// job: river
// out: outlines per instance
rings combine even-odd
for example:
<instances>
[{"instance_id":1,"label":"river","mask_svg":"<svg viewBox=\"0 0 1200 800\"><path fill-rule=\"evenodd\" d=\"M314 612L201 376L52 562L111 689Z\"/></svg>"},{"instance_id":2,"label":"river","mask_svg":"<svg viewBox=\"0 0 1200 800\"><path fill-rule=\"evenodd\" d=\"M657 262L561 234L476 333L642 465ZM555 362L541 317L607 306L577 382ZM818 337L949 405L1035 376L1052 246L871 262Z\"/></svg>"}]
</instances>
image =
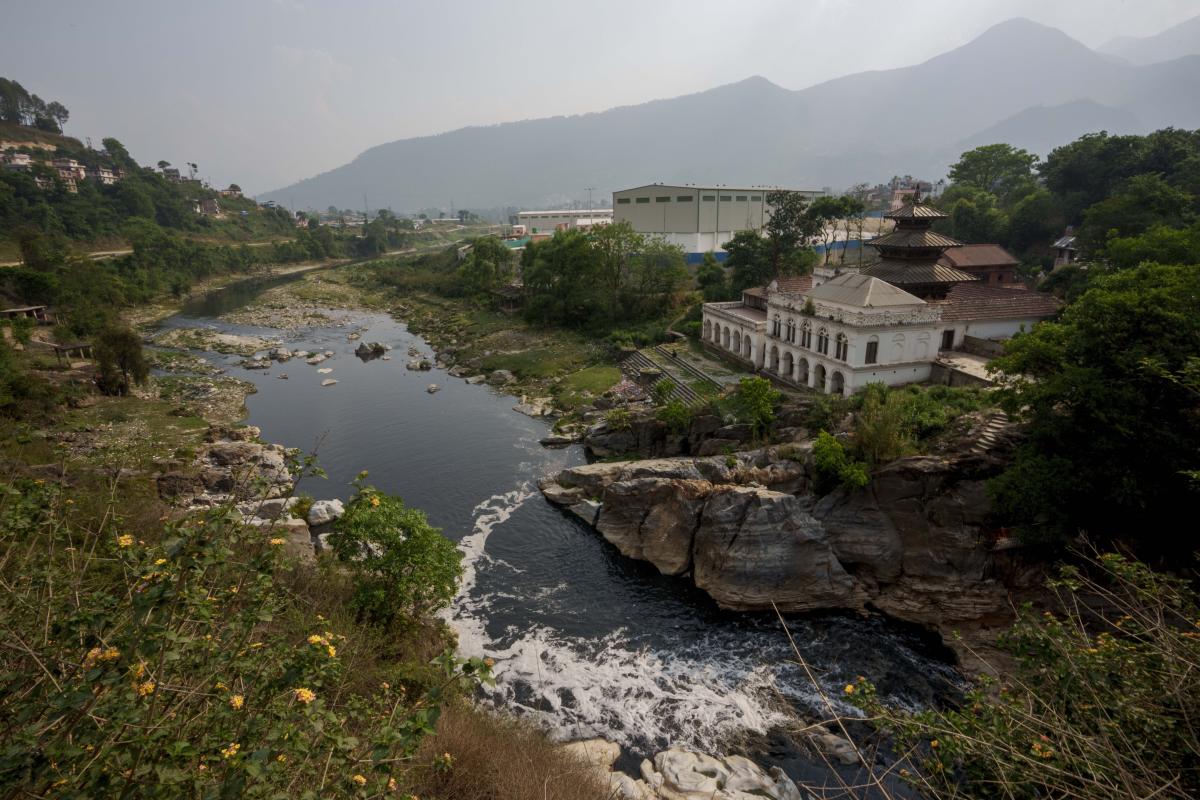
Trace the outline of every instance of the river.
<instances>
[{"instance_id":1,"label":"river","mask_svg":"<svg viewBox=\"0 0 1200 800\"><path fill-rule=\"evenodd\" d=\"M296 359L265 371L242 369L239 357L205 354L230 375L253 382L258 392L248 397L248 423L260 427L264 439L316 453L328 479L307 479L300 488L318 498L348 498L355 475L367 469L369 482L419 508L465 552L463 588L448 615L465 654L494 657L496 685L485 697L500 709L534 718L560 740L600 736L622 743L625 767L674 743L711 752L742 749L764 765L779 763L797 779L820 779L818 767L798 755L777 732L796 718L823 719L826 715L774 616L725 613L685 579L662 576L650 565L625 558L586 525L543 500L534 485L538 477L585 460L580 447L548 451L537 444L548 425L512 410L516 400L483 385L472 386L439 370L415 373L404 368L410 346L431 354L425 342L386 314L354 313L350 325L283 331L227 324L216 316L245 303L279 279L237 285L189 306L164 324L280 338L288 348L334 352L327 375ZM954 682L939 648L907 628L876 618L826 614L788 618L788 625L805 659L836 698L841 686L862 674L876 683L882 695L913 706L931 703ZM393 359L362 361L353 354L352 331L391 346ZM435 395L425 391L431 382L442 387Z\"/></svg>"}]
</instances>

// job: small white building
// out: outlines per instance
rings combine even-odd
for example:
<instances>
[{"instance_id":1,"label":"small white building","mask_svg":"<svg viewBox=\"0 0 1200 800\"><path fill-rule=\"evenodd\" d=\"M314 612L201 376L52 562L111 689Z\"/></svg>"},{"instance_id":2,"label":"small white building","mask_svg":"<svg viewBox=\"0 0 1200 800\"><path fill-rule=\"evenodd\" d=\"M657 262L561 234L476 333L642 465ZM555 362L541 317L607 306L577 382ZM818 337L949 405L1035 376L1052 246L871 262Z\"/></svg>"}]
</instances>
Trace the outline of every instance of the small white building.
<instances>
[{"instance_id":1,"label":"small white building","mask_svg":"<svg viewBox=\"0 0 1200 800\"><path fill-rule=\"evenodd\" d=\"M556 231L577 228L590 228L596 226L610 224L613 220L613 209L600 209L537 210L517 212L515 226L524 226L524 230L530 235L543 236L553 235Z\"/></svg>"}]
</instances>

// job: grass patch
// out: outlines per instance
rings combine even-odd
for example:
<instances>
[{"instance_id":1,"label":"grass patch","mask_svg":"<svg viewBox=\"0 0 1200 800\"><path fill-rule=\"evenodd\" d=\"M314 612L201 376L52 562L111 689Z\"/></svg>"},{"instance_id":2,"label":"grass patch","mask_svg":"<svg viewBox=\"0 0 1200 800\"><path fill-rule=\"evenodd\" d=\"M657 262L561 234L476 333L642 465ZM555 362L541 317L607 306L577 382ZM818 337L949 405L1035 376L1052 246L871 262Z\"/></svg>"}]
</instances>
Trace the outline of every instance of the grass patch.
<instances>
[{"instance_id":1,"label":"grass patch","mask_svg":"<svg viewBox=\"0 0 1200 800\"><path fill-rule=\"evenodd\" d=\"M553 377L580 366L582 356L572 348L543 347L535 349L512 353L499 353L483 358L482 367L488 371L502 369L510 371L520 379L543 379Z\"/></svg>"},{"instance_id":2,"label":"grass patch","mask_svg":"<svg viewBox=\"0 0 1200 800\"><path fill-rule=\"evenodd\" d=\"M581 392L589 392L595 395L599 395L611 388L620 381L622 376L620 370L614 366L594 366L579 371L567 376L562 383L563 388L568 391Z\"/></svg>"}]
</instances>

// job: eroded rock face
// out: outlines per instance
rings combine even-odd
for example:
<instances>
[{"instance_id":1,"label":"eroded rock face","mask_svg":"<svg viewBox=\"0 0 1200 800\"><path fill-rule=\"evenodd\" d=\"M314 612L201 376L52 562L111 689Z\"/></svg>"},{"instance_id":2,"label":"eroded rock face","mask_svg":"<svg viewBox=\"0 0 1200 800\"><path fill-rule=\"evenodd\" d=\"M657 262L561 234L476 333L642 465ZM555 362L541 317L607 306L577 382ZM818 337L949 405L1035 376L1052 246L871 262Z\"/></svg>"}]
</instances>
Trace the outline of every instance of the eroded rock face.
<instances>
[{"instance_id":1,"label":"eroded rock face","mask_svg":"<svg viewBox=\"0 0 1200 800\"><path fill-rule=\"evenodd\" d=\"M693 544L695 585L709 593L720 605L733 608L769 608L773 602L781 611L799 612L816 609L858 607L866 598L865 592L841 565L821 524L801 508L796 496L753 487L731 486L719 488L707 498Z\"/></svg>"},{"instance_id":2,"label":"eroded rock face","mask_svg":"<svg viewBox=\"0 0 1200 800\"><path fill-rule=\"evenodd\" d=\"M742 610L805 611L819 609L877 609L898 618L947 630L967 621L985 624L1008 617L1011 565L998 571L987 528L990 505L985 482L1001 468L1003 459L960 451L902 458L874 472L867 487L855 490L839 489L819 499L811 494L810 449L802 445L789 448L785 459L775 447L728 456L671 458L577 466L541 483L547 498L574 511L587 522L599 500L594 527L625 555L649 561L667 575L688 574L723 607Z\"/></svg>"}]
</instances>

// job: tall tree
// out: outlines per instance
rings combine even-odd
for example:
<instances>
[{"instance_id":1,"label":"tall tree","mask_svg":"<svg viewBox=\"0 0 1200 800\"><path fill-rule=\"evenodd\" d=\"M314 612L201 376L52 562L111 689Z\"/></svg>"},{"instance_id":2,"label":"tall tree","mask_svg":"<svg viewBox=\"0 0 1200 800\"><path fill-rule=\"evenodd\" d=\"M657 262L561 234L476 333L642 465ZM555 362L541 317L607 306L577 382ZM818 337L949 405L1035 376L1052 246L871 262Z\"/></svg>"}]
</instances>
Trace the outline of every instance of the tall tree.
<instances>
[{"instance_id":1,"label":"tall tree","mask_svg":"<svg viewBox=\"0 0 1200 800\"><path fill-rule=\"evenodd\" d=\"M800 193L779 190L766 193L766 201L771 210L763 227L768 236L772 277L801 273L811 268L812 259L802 254L808 247L820 228L817 222L806 213L807 201Z\"/></svg>"},{"instance_id":2,"label":"tall tree","mask_svg":"<svg viewBox=\"0 0 1200 800\"><path fill-rule=\"evenodd\" d=\"M1003 142L979 147L962 154L959 160L949 169L949 177L956 183L966 184L1003 197L1019 185L1029 182L1032 178L1033 168L1038 159L1036 155Z\"/></svg>"}]
</instances>

